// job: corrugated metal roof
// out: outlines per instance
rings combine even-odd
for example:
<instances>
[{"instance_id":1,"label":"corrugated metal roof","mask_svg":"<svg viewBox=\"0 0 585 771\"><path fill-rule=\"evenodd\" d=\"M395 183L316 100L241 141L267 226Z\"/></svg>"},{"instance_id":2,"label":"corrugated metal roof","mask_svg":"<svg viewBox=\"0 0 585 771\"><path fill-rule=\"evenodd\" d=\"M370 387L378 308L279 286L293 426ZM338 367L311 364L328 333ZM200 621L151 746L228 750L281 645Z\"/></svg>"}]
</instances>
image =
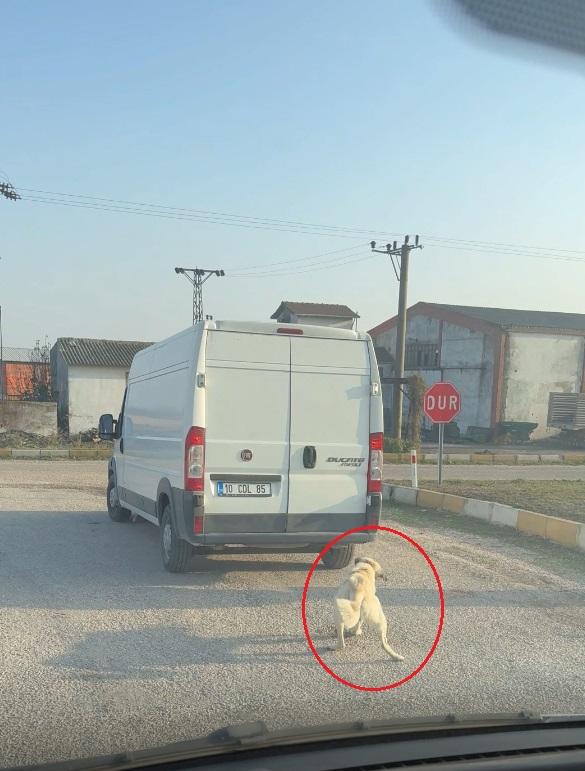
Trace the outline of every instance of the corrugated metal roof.
<instances>
[{"instance_id":1,"label":"corrugated metal roof","mask_svg":"<svg viewBox=\"0 0 585 771\"><path fill-rule=\"evenodd\" d=\"M566 329L580 331L585 331L585 314L569 313L501 308L428 303L437 307L450 310L459 313L505 328L513 327Z\"/></svg>"},{"instance_id":2,"label":"corrugated metal roof","mask_svg":"<svg viewBox=\"0 0 585 771\"><path fill-rule=\"evenodd\" d=\"M585 332L585 314L489 307L432 303L421 301L408 308L408 317L420 315L438 318L448 318L449 313L457 314L477 323L487 324L500 329L539 330L539 329L573 331L581 333ZM397 324L397 316L393 316L368 331L373 338L393 327ZM465 326L464 319L455 322Z\"/></svg>"},{"instance_id":3,"label":"corrugated metal roof","mask_svg":"<svg viewBox=\"0 0 585 771\"><path fill-rule=\"evenodd\" d=\"M65 360L69 365L78 366L93 366L123 368L129 368L136 353L151 345L151 342L80 338L58 338L55 345L61 352Z\"/></svg>"},{"instance_id":4,"label":"corrugated metal roof","mask_svg":"<svg viewBox=\"0 0 585 771\"><path fill-rule=\"evenodd\" d=\"M347 305L339 304L316 303L306 302L282 301L277 309L270 318L275 319L281 314L283 309L287 309L296 315L303 315L329 317L352 318L359 318L359 315L349 308Z\"/></svg>"},{"instance_id":5,"label":"corrugated metal roof","mask_svg":"<svg viewBox=\"0 0 585 771\"><path fill-rule=\"evenodd\" d=\"M24 362L29 363L33 360L32 358L34 349L28 348L23 348L7 346L3 346L2 353L2 360L5 362Z\"/></svg>"}]
</instances>

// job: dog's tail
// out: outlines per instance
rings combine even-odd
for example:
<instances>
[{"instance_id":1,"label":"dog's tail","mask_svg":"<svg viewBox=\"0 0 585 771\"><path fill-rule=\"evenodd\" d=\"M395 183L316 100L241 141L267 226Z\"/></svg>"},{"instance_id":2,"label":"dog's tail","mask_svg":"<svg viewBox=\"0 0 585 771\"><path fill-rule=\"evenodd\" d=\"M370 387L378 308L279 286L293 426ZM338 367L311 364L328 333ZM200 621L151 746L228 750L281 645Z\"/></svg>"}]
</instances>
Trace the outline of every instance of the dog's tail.
<instances>
[{"instance_id":1,"label":"dog's tail","mask_svg":"<svg viewBox=\"0 0 585 771\"><path fill-rule=\"evenodd\" d=\"M389 644L384 636L382 639L382 645L384 650L396 661L404 661L404 657L399 654L393 650Z\"/></svg>"}]
</instances>

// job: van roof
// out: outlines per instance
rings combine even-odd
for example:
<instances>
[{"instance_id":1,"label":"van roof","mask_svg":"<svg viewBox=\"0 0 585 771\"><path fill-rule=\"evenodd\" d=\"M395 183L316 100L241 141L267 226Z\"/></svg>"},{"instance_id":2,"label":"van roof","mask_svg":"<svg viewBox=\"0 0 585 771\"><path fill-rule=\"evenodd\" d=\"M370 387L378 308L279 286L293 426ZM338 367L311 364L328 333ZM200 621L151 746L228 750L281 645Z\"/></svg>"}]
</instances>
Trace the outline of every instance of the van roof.
<instances>
[{"instance_id":1,"label":"van roof","mask_svg":"<svg viewBox=\"0 0 585 771\"><path fill-rule=\"evenodd\" d=\"M277 330L294 329L302 329L304 337L355 340L370 340L368 332L338 328L329 326L290 324L271 322L257 322L206 320L182 330L169 337L151 344L135 354L134 360L140 359L162 344L190 333L197 334L197 330L203 329L251 333L251 334L281 334Z\"/></svg>"},{"instance_id":2,"label":"van roof","mask_svg":"<svg viewBox=\"0 0 585 771\"><path fill-rule=\"evenodd\" d=\"M244 332L258 334L282 334L281 330L289 329L293 330L302 330L303 336L308 337L359 340L369 340L369 335L365 332L328 326L286 323L266 322L222 321L206 321L205 326L209 329L215 329L223 331Z\"/></svg>"}]
</instances>

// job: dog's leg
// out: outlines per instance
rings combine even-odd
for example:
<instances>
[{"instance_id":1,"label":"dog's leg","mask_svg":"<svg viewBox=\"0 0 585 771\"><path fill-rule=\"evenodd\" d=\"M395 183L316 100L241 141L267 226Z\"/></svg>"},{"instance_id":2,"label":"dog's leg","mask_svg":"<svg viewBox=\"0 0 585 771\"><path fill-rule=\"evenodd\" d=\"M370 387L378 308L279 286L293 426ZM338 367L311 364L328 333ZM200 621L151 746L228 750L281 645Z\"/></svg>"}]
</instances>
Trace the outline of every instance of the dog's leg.
<instances>
[{"instance_id":1,"label":"dog's leg","mask_svg":"<svg viewBox=\"0 0 585 771\"><path fill-rule=\"evenodd\" d=\"M336 627L338 642L337 646L337 650L342 650L345 648L344 631L344 624L342 621L338 621Z\"/></svg>"},{"instance_id":2,"label":"dog's leg","mask_svg":"<svg viewBox=\"0 0 585 771\"><path fill-rule=\"evenodd\" d=\"M357 625L357 626L355 630L355 635L358 636L362 634L362 629L363 621L361 617L360 618Z\"/></svg>"},{"instance_id":3,"label":"dog's leg","mask_svg":"<svg viewBox=\"0 0 585 771\"><path fill-rule=\"evenodd\" d=\"M375 621L375 626L380 636L383 649L396 661L403 661L404 657L394 651L387 642L387 623L386 619L383 615Z\"/></svg>"}]
</instances>

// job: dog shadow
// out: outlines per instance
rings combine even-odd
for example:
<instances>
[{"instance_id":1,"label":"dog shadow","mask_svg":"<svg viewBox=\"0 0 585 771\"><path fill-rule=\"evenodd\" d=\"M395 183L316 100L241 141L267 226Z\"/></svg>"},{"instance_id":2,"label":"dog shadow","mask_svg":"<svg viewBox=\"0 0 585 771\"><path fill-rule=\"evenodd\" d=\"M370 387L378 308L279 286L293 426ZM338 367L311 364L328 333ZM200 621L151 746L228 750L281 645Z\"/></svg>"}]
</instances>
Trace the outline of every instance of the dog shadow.
<instances>
[{"instance_id":1,"label":"dog shadow","mask_svg":"<svg viewBox=\"0 0 585 771\"><path fill-rule=\"evenodd\" d=\"M185 626L162 626L110 631L102 630L90 633L64 653L46 660L45 664L74 680L97 681L174 679L182 676L182 670L212 665L271 664L280 661L293 660L311 665L311 657L304 635L280 635L276 634L206 637L191 633Z\"/></svg>"}]
</instances>

